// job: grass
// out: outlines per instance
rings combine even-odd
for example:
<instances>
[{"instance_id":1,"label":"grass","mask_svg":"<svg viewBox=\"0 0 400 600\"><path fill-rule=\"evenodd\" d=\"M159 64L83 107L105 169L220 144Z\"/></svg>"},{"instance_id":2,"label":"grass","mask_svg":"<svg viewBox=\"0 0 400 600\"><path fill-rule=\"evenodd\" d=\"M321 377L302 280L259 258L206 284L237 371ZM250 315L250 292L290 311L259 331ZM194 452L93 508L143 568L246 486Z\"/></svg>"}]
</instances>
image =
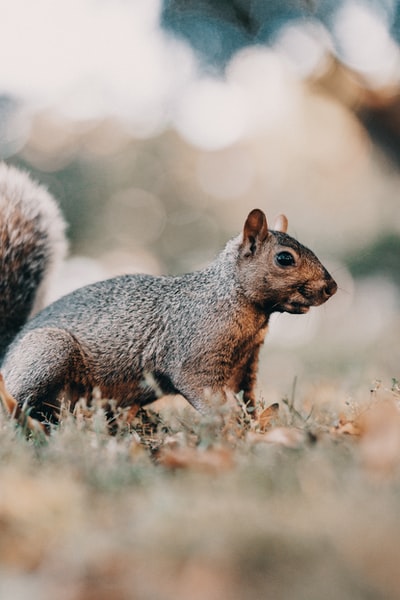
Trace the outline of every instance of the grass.
<instances>
[{"instance_id":1,"label":"grass","mask_svg":"<svg viewBox=\"0 0 400 600\"><path fill-rule=\"evenodd\" d=\"M48 439L36 435L26 436L20 427L3 415L0 427L0 598L39 600L204 600L268 599L323 600L394 599L400 597L399 555L400 523L400 439L399 388L395 382L387 390L381 385L357 404L342 402L314 404L311 412L308 400L292 397L263 412L263 406L250 424L241 412L234 417L222 410L213 418L204 419L177 401L159 403L157 411L142 411L129 426L120 415L116 435L109 434L100 401L91 408L82 407L75 417L65 414Z\"/></svg>"}]
</instances>

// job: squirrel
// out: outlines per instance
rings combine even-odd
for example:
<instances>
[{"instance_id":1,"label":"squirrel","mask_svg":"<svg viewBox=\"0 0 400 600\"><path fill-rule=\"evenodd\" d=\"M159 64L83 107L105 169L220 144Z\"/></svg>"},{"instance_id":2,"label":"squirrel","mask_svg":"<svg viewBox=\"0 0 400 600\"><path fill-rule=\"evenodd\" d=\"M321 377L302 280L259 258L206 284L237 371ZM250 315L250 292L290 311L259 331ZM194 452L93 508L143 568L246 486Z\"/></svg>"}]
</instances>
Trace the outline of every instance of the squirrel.
<instances>
[{"instance_id":1,"label":"squirrel","mask_svg":"<svg viewBox=\"0 0 400 600\"><path fill-rule=\"evenodd\" d=\"M44 422L57 420L62 402L67 401L72 409L80 397L90 398L95 387L99 389L103 398L113 399L119 407L140 407L155 400L162 395L180 394L201 413L211 413L215 404L242 392L245 405L254 411L256 377L259 351L266 334L270 315L275 312L301 314L327 301L337 291L337 284L312 251L287 234L287 217L280 215L270 230L263 210L255 209L247 215L242 232L228 242L220 254L206 268L179 276L123 275L88 285L60 298L29 318L41 306L49 276L66 251L65 224L55 200L42 186L32 181L29 175L2 163L0 167L0 343L1 368L8 391L15 400L16 408L27 407L31 418Z\"/></svg>"}]
</instances>

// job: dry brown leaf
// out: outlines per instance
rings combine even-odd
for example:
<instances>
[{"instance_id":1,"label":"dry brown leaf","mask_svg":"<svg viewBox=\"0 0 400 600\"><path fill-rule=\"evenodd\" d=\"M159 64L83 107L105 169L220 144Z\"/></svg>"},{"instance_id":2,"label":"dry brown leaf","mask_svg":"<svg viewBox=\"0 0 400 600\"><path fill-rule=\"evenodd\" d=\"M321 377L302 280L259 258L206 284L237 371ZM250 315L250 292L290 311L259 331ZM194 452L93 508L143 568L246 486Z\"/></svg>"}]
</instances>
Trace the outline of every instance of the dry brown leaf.
<instances>
[{"instance_id":1,"label":"dry brown leaf","mask_svg":"<svg viewBox=\"0 0 400 600\"><path fill-rule=\"evenodd\" d=\"M0 397L4 407L7 411L10 414L14 413L18 407L16 400L9 394L5 386L4 377L0 372Z\"/></svg>"},{"instance_id":2,"label":"dry brown leaf","mask_svg":"<svg viewBox=\"0 0 400 600\"><path fill-rule=\"evenodd\" d=\"M165 467L175 469L181 468L186 469L192 469L211 472L216 472L231 469L234 465L233 454L231 450L227 448L213 448L205 450L201 450L197 448L182 447L180 448L163 447L158 454L158 462Z\"/></svg>"},{"instance_id":3,"label":"dry brown leaf","mask_svg":"<svg viewBox=\"0 0 400 600\"><path fill-rule=\"evenodd\" d=\"M345 434L358 437L360 442L360 452L365 467L376 474L383 475L389 474L400 466L400 413L396 402L390 398L376 401L353 420L348 420L342 416L338 425L331 432L338 434Z\"/></svg>"},{"instance_id":4,"label":"dry brown leaf","mask_svg":"<svg viewBox=\"0 0 400 600\"><path fill-rule=\"evenodd\" d=\"M290 448L297 448L301 446L306 439L306 432L300 429L293 427L275 427L264 433L247 432L247 441L250 443L267 443L281 445Z\"/></svg>"},{"instance_id":5,"label":"dry brown leaf","mask_svg":"<svg viewBox=\"0 0 400 600\"><path fill-rule=\"evenodd\" d=\"M180 431L173 434L170 434L165 437L163 441L163 445L165 448L174 449L181 448L187 443L186 438L185 432L181 431Z\"/></svg>"},{"instance_id":6,"label":"dry brown leaf","mask_svg":"<svg viewBox=\"0 0 400 600\"><path fill-rule=\"evenodd\" d=\"M7 413L30 431L35 432L41 432L47 434L46 428L43 424L27 415L14 398L7 390L5 384L3 375L0 372L0 399Z\"/></svg>"},{"instance_id":7,"label":"dry brown leaf","mask_svg":"<svg viewBox=\"0 0 400 600\"><path fill-rule=\"evenodd\" d=\"M264 431L271 426L274 420L278 417L279 413L279 403L274 403L265 409L258 415L257 420L259 424L261 430Z\"/></svg>"},{"instance_id":8,"label":"dry brown leaf","mask_svg":"<svg viewBox=\"0 0 400 600\"><path fill-rule=\"evenodd\" d=\"M355 420L348 420L344 418L339 419L339 424L332 429L332 433L359 436L362 434L362 428L360 424L357 419Z\"/></svg>"},{"instance_id":9,"label":"dry brown leaf","mask_svg":"<svg viewBox=\"0 0 400 600\"><path fill-rule=\"evenodd\" d=\"M362 458L366 467L371 470L383 474L389 473L400 466L400 412L395 402L389 401L383 401L375 404L360 417L360 425L362 432L360 448Z\"/></svg>"}]
</instances>

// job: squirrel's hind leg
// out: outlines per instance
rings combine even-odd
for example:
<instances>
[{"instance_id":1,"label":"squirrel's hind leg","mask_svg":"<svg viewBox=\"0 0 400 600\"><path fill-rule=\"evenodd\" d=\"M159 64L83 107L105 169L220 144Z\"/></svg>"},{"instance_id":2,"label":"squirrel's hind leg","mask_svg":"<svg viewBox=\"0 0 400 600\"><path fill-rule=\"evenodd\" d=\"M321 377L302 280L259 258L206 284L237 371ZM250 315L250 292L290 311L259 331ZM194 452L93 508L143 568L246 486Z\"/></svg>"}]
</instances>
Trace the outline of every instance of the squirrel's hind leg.
<instances>
[{"instance_id":1,"label":"squirrel's hind leg","mask_svg":"<svg viewBox=\"0 0 400 600\"><path fill-rule=\"evenodd\" d=\"M84 394L86 388L89 388L88 375L89 371L85 354L77 340L66 330L48 327L30 330L12 346L6 356L2 369L6 385L10 393L16 400L19 406L25 407L33 419L54 421L58 419L60 404L60 397L63 392L68 392L72 389L79 389Z\"/></svg>"}]
</instances>

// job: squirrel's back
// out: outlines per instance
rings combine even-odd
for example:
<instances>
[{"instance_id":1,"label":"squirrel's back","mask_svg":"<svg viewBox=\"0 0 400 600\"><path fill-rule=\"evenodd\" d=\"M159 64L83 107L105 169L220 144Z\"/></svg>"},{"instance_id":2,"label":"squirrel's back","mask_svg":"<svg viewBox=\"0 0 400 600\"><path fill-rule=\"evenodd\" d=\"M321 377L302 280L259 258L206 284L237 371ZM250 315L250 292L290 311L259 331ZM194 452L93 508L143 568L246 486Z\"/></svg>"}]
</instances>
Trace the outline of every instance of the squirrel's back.
<instances>
[{"instance_id":1,"label":"squirrel's back","mask_svg":"<svg viewBox=\"0 0 400 600\"><path fill-rule=\"evenodd\" d=\"M63 257L66 251L65 222L55 201L43 186L37 184L26 173L0 162L0 263L1 267L0 290L0 363L4 355L6 348L30 316L44 306L47 283L55 267Z\"/></svg>"}]
</instances>

